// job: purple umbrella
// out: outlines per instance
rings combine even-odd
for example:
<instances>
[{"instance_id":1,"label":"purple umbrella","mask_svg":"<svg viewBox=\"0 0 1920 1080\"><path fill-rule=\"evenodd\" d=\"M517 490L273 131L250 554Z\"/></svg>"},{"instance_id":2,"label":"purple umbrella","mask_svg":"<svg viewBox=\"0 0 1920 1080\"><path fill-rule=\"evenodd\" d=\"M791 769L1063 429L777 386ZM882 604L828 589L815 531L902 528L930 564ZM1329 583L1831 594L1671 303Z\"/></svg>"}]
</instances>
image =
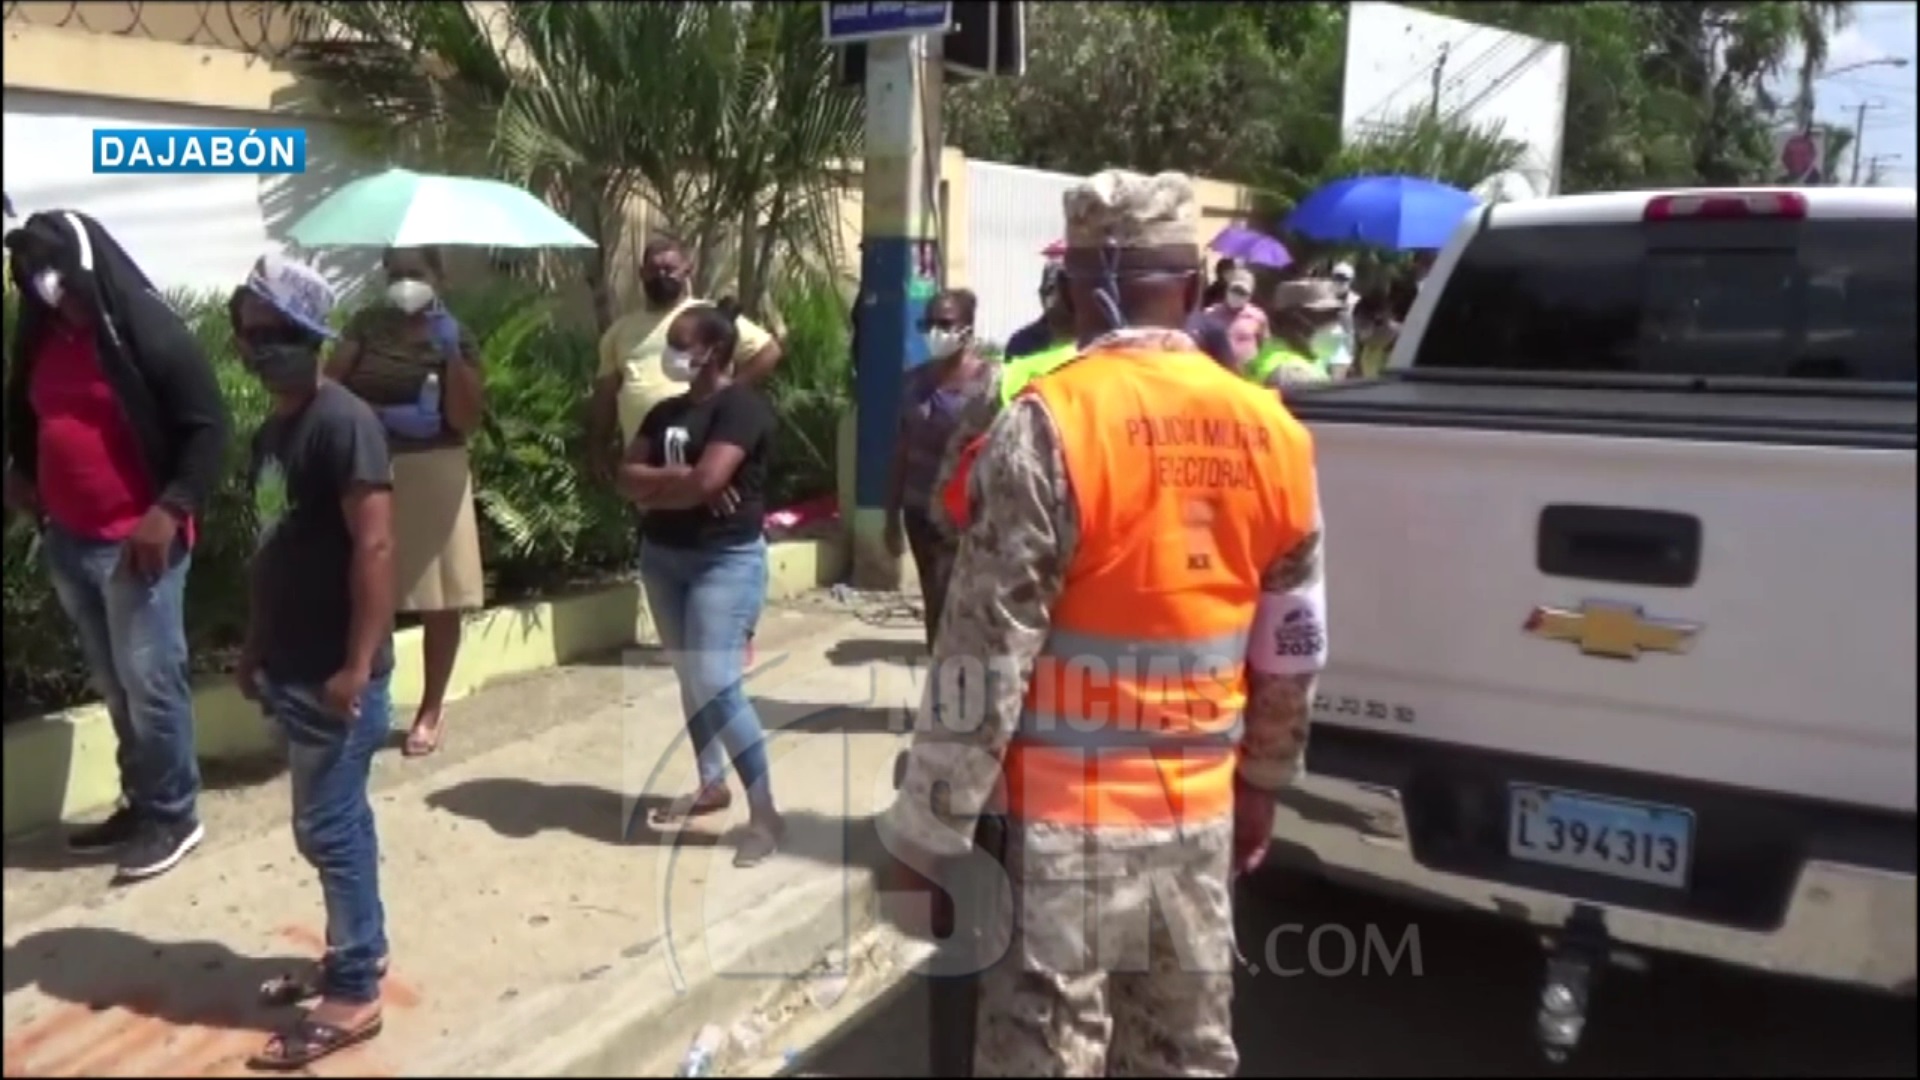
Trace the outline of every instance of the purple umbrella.
<instances>
[{"instance_id":1,"label":"purple umbrella","mask_svg":"<svg viewBox=\"0 0 1920 1080\"><path fill-rule=\"evenodd\" d=\"M1279 240L1241 225L1229 225L1212 240L1209 246L1215 252L1249 264L1275 269L1285 268L1294 259Z\"/></svg>"}]
</instances>

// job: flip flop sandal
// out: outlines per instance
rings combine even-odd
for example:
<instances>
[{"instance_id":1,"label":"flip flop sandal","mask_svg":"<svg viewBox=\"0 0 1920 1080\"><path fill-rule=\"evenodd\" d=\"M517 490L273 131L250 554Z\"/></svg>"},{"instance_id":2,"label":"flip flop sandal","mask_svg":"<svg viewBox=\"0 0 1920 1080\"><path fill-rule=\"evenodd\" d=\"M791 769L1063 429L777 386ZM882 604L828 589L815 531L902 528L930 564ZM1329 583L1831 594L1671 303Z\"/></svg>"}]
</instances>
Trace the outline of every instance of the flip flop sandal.
<instances>
[{"instance_id":1,"label":"flip flop sandal","mask_svg":"<svg viewBox=\"0 0 1920 1080\"><path fill-rule=\"evenodd\" d=\"M262 1006L270 1008L290 1007L323 995L324 961L314 963L308 971L283 974L266 980L260 985L257 997ZM383 979L388 973L388 961L384 959L378 965L378 975Z\"/></svg>"},{"instance_id":2,"label":"flip flop sandal","mask_svg":"<svg viewBox=\"0 0 1920 1080\"><path fill-rule=\"evenodd\" d=\"M352 1029L307 1019L271 1037L265 1050L247 1059L246 1068L258 1071L287 1073L299 1071L333 1054L371 1040L383 1031L383 1018L378 1016L360 1026Z\"/></svg>"},{"instance_id":3,"label":"flip flop sandal","mask_svg":"<svg viewBox=\"0 0 1920 1080\"><path fill-rule=\"evenodd\" d=\"M444 732L440 725L436 725L430 729L415 727L410 729L402 747L403 756L410 758L421 758L432 755L440 748Z\"/></svg>"},{"instance_id":4,"label":"flip flop sandal","mask_svg":"<svg viewBox=\"0 0 1920 1080\"><path fill-rule=\"evenodd\" d=\"M737 836L733 865L739 868L750 868L758 865L778 854L784 834L784 826L779 824L771 825L760 823L747 825Z\"/></svg>"},{"instance_id":5,"label":"flip flop sandal","mask_svg":"<svg viewBox=\"0 0 1920 1080\"><path fill-rule=\"evenodd\" d=\"M649 823L658 826L673 826L685 824L695 819L723 812L732 806L732 796L723 790L722 796L704 800L700 795L683 795L672 800L667 806L659 808L649 815Z\"/></svg>"}]
</instances>

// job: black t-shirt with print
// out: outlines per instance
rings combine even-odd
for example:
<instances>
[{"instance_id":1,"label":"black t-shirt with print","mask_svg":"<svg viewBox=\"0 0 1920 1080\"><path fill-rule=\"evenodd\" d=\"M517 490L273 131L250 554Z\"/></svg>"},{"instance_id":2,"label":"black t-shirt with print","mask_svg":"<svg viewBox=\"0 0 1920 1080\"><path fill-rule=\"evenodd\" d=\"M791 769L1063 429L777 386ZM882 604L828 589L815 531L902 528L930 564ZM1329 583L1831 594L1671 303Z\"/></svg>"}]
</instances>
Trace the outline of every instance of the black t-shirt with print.
<instances>
[{"instance_id":1,"label":"black t-shirt with print","mask_svg":"<svg viewBox=\"0 0 1920 1080\"><path fill-rule=\"evenodd\" d=\"M386 432L370 407L342 386L327 380L304 409L292 415L270 415L252 438L250 475L262 533L252 587L259 591L261 670L269 678L282 684L309 685L323 682L344 667L351 614L350 570L354 545L343 511L343 499L356 486L391 488L392 474ZM390 636L376 658L374 674L384 673L393 666Z\"/></svg>"},{"instance_id":2,"label":"black t-shirt with print","mask_svg":"<svg viewBox=\"0 0 1920 1080\"><path fill-rule=\"evenodd\" d=\"M640 533L645 542L681 549L731 546L752 541L763 533L767 463L775 421L773 409L761 393L749 386L731 385L700 402L685 394L661 402L645 416L637 436L645 447L645 463L654 467L697 464L710 443L725 443L740 447L746 454L730 483L740 498L736 510L721 516L705 506L683 509L648 509L642 520Z\"/></svg>"}]
</instances>

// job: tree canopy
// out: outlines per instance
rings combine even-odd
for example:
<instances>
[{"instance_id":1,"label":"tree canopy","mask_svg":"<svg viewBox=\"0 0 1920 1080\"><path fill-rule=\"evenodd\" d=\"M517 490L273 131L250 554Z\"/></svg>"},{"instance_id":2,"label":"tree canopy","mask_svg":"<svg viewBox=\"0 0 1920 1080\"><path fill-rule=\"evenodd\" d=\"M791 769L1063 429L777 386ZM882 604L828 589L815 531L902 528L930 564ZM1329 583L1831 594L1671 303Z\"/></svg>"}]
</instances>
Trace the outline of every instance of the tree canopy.
<instances>
[{"instance_id":1,"label":"tree canopy","mask_svg":"<svg viewBox=\"0 0 1920 1080\"><path fill-rule=\"evenodd\" d=\"M547 197L600 246L584 270L603 327L614 315L608 280L630 208L640 200L651 204L695 254L698 290L714 295L732 291L749 311L762 310L775 272L801 269L802 256L831 265L839 259L841 168L860 151L861 98L838 83L835 54L821 40L819 12L805 4L693 4L670 2L523 2L487 6L429 0L322 0L294 8L303 37L290 59L316 82L331 114L383 156L443 170L500 175Z\"/></svg>"},{"instance_id":2,"label":"tree canopy","mask_svg":"<svg viewBox=\"0 0 1920 1080\"><path fill-rule=\"evenodd\" d=\"M1513 155L1501 133L1409 116L1403 130L1343 148L1339 130L1347 5L1332 3L1146 4L1054 0L1028 6L1029 74L957 87L948 93L948 138L972 156L1080 173L1119 165L1148 170L1175 168L1249 184L1281 206L1326 179L1358 171L1413 171L1465 186L1485 177L1466 172ZM1815 80L1825 59L1828 36L1849 21L1852 4L1813 2L1425 2L1410 7L1567 44L1571 58L1560 189L1569 192L1683 184L1723 184L1764 179L1769 171L1772 131L1811 116ZM1791 102L1774 101L1767 83L1787 74L1799 87Z\"/></svg>"}]
</instances>

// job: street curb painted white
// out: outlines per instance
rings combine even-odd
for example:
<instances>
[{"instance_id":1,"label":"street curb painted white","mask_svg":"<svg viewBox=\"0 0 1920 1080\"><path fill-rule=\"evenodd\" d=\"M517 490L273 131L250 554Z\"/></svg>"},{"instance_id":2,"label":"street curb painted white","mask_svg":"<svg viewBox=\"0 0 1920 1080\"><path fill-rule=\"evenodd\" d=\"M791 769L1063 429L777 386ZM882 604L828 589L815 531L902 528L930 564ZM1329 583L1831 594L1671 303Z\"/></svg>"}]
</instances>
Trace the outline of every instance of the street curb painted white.
<instances>
[{"instance_id":1,"label":"street curb painted white","mask_svg":"<svg viewBox=\"0 0 1920 1080\"><path fill-rule=\"evenodd\" d=\"M752 1013L768 995L769 979L732 977L707 971L693 974L681 985L673 956L661 941L654 948L588 981L549 989L509 1009L458 1053L425 1063L417 1075L527 1077L670 1075L703 1024L717 1023L723 1030ZM805 971L847 946L873 924L876 895L874 872L854 865L771 895L725 923L707 929L704 952L720 970ZM676 942L680 954L692 953L695 942Z\"/></svg>"},{"instance_id":2,"label":"street curb painted white","mask_svg":"<svg viewBox=\"0 0 1920 1080\"><path fill-rule=\"evenodd\" d=\"M447 699L457 700L502 678L553 669L597 652L658 640L636 584L624 583L578 594L492 608L467 617L461 659ZM116 740L105 706L94 703L4 726L4 835L17 837L105 809L119 797ZM258 707L242 699L227 677L208 677L195 688L196 747L201 761L246 760L279 752L270 726L261 720ZM832 540L795 540L769 544L769 600L789 600L838 579L844 568L845 543ZM417 627L396 634L394 701L408 704L418 700L421 638ZM64 624L48 632L67 633Z\"/></svg>"}]
</instances>

